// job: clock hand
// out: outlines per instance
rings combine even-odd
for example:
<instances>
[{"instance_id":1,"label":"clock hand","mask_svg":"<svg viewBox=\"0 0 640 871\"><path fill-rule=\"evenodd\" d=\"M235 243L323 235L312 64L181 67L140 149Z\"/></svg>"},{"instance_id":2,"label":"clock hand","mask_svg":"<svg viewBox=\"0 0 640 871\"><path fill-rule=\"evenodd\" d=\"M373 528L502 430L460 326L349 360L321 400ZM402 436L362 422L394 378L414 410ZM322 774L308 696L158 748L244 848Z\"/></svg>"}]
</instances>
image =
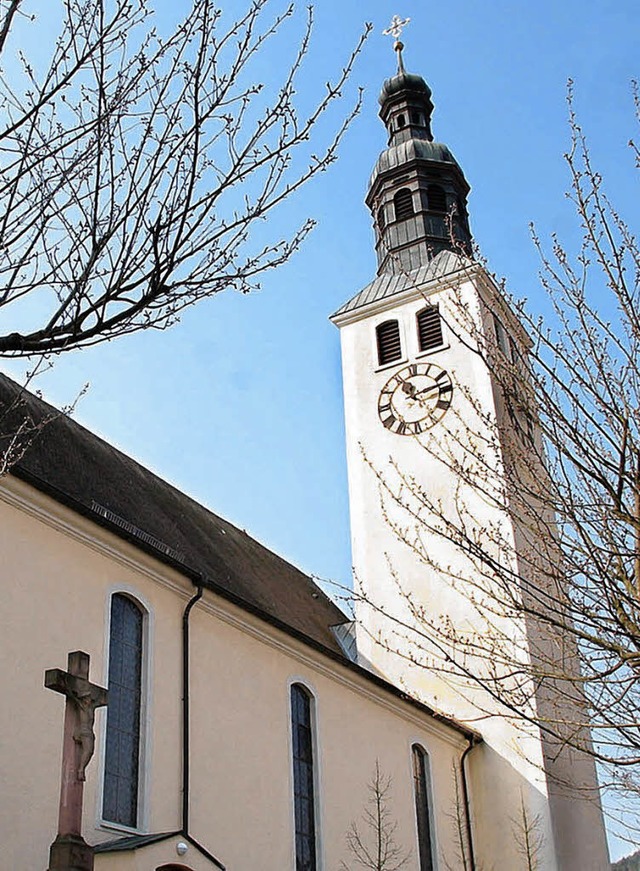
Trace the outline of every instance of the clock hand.
<instances>
[{"instance_id":1,"label":"clock hand","mask_svg":"<svg viewBox=\"0 0 640 871\"><path fill-rule=\"evenodd\" d=\"M403 382L401 386L402 391L408 396L413 399L417 395L417 390L415 386L409 382Z\"/></svg>"},{"instance_id":2,"label":"clock hand","mask_svg":"<svg viewBox=\"0 0 640 871\"><path fill-rule=\"evenodd\" d=\"M438 393L440 389L438 385L434 385L423 389L419 391L414 392L413 398L417 398L423 396L423 394L427 394L427 396Z\"/></svg>"}]
</instances>

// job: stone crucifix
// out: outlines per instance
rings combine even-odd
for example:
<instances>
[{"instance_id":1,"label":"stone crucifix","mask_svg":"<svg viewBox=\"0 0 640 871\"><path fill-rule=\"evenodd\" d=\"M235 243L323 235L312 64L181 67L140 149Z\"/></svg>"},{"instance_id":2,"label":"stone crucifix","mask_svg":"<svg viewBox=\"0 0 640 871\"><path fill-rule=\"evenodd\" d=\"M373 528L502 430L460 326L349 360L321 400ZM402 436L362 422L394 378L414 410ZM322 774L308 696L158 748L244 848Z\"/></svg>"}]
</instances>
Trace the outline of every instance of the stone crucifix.
<instances>
[{"instance_id":1,"label":"stone crucifix","mask_svg":"<svg viewBox=\"0 0 640 871\"><path fill-rule=\"evenodd\" d=\"M86 768L93 755L95 744L94 724L96 708L107 705L107 690L89 682L89 655L81 651L69 652L67 672L57 668L45 670L44 687L66 696L58 833L56 839L51 846L49 871L63 871L79 869L90 871L93 867L93 851L82 839L82 818L83 790Z\"/></svg>"}]
</instances>

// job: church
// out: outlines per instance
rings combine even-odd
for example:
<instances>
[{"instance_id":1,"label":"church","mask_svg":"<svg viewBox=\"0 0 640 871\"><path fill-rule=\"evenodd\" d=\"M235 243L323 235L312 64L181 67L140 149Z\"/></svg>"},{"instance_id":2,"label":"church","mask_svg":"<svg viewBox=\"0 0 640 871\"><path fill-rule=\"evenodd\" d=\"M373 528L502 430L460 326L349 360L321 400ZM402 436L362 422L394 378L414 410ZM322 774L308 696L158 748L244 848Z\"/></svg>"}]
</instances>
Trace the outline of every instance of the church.
<instances>
[{"instance_id":1,"label":"church","mask_svg":"<svg viewBox=\"0 0 640 871\"><path fill-rule=\"evenodd\" d=\"M521 541L516 513L499 518L461 474L446 441L506 416L488 361L469 352L471 327L499 351L526 356L528 338L488 273L472 259L465 175L447 146L433 139L431 90L422 77L406 71L397 40L398 72L382 85L379 112L389 140L373 171L366 202L374 222L378 275L331 316L341 333L355 593L355 616L342 611L311 578L86 429L4 377L0 381L5 450L14 462L0 483L3 572L2 643L2 868L143 871L338 871L368 868L377 871L525 871L605 871L609 863L595 767L591 758L565 747L553 749L536 725L507 716L471 686L462 685L415 653L422 612L437 613L462 630L471 618L463 590L450 580L473 570L466 557L426 528L426 549L435 556L429 566L409 544L391 478L399 469L448 511L472 505L478 534L498 521ZM498 479L510 453L498 443L491 473ZM536 627L514 625L511 633L527 646ZM536 437L529 419L517 423L523 444Z\"/></svg>"}]
</instances>

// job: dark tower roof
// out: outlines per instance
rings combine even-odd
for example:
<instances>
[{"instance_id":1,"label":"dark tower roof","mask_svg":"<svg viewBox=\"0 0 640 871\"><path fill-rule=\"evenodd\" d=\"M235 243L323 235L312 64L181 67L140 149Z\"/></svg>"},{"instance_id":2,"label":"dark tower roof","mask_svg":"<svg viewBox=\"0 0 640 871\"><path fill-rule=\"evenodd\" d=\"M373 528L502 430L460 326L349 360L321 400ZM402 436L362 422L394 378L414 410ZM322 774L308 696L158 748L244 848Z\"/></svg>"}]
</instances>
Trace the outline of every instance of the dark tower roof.
<instances>
[{"instance_id":1,"label":"dark tower roof","mask_svg":"<svg viewBox=\"0 0 640 871\"><path fill-rule=\"evenodd\" d=\"M379 98L381 118L388 132L388 147L381 153L373 172L366 201L372 213L376 235L378 273L405 273L426 265L434 255L445 249L469 254L471 242L466 202L469 186L459 165L446 145L434 141L431 129L431 117L434 109L431 89L421 76L406 72L402 58L402 43L396 42L399 66L398 73L384 82Z\"/></svg>"},{"instance_id":2,"label":"dark tower roof","mask_svg":"<svg viewBox=\"0 0 640 871\"><path fill-rule=\"evenodd\" d=\"M381 105L389 98L402 91L410 90L416 92L423 92L429 99L432 94L431 90L423 78L419 75L407 73L404 69L384 82L379 99Z\"/></svg>"}]
</instances>

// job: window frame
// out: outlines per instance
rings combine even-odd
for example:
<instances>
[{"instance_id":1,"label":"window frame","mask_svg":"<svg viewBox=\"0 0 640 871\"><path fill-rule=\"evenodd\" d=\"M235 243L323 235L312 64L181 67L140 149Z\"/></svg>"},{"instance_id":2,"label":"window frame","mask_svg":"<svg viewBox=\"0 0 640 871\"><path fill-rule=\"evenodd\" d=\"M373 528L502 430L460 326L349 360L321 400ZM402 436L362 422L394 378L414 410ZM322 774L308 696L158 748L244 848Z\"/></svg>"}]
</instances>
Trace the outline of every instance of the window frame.
<instances>
[{"instance_id":1,"label":"window frame","mask_svg":"<svg viewBox=\"0 0 640 871\"><path fill-rule=\"evenodd\" d=\"M376 363L376 371L382 370L402 362L406 359L407 355L406 344L401 316L391 317L385 316L384 320L381 320L374 324L373 336L374 348L374 352ZM393 323L394 321L397 325L400 348L400 354L392 360L388 360L383 362L380 358L380 347L378 339L378 333L379 329L388 323Z\"/></svg>"},{"instance_id":2,"label":"window frame","mask_svg":"<svg viewBox=\"0 0 640 871\"><path fill-rule=\"evenodd\" d=\"M513 362L512 355L511 334L506 328L503 321L494 310L492 313L493 329L497 349L504 357L509 362Z\"/></svg>"},{"instance_id":3,"label":"window frame","mask_svg":"<svg viewBox=\"0 0 640 871\"><path fill-rule=\"evenodd\" d=\"M448 215L449 209L447 198L447 192L444 187L436 182L432 182L427 185L426 191L428 211L440 215ZM444 208L436 208L432 203L432 195L436 195L433 197L440 201L439 204L444 204Z\"/></svg>"},{"instance_id":4,"label":"window frame","mask_svg":"<svg viewBox=\"0 0 640 871\"><path fill-rule=\"evenodd\" d=\"M379 236L383 234L388 225L386 213L386 205L383 201L379 206L376 212L376 225L378 230Z\"/></svg>"},{"instance_id":5,"label":"window frame","mask_svg":"<svg viewBox=\"0 0 640 871\"><path fill-rule=\"evenodd\" d=\"M128 585L118 585L110 588L106 594L103 665L103 685L108 687L111 640L111 609L114 596L120 595L130 599L136 604L142 615L141 683L140 702L140 725L139 729L137 819L135 827L107 819L104 815L104 798L108 705L100 723L99 767L99 777L96 792L96 828L135 834L145 833L148 829L149 797L151 782L150 762L151 756L150 748L152 732L150 666L153 659L152 647L154 614L146 598L136 589Z\"/></svg>"},{"instance_id":6,"label":"window frame","mask_svg":"<svg viewBox=\"0 0 640 871\"><path fill-rule=\"evenodd\" d=\"M405 184L393 193L393 218L394 222L403 222L415 217L416 213L414 191ZM397 200L401 193L404 197L405 203L411 205L411 212L401 216L398 215L398 207ZM409 196L404 196L405 192Z\"/></svg>"},{"instance_id":7,"label":"window frame","mask_svg":"<svg viewBox=\"0 0 640 871\"><path fill-rule=\"evenodd\" d=\"M448 346L445 322L440 312L440 301L432 302L426 298L420 307L414 311L415 332L417 345L417 357L423 357L440 351ZM441 343L423 350L420 345L420 330L418 318L420 314L430 308L436 309L440 328L441 339Z\"/></svg>"},{"instance_id":8,"label":"window frame","mask_svg":"<svg viewBox=\"0 0 640 871\"><path fill-rule=\"evenodd\" d=\"M431 773L430 755L421 740L413 740L410 745L410 767L412 790L412 801L414 812L414 824L416 851L416 856L418 863L418 871L438 871L437 854L436 828L435 826L433 788ZM426 798L426 819L429 836L430 867L423 864L422 846L419 823L420 810L418 806L418 795L416 787L415 760L416 752L421 756L425 783L424 793Z\"/></svg>"},{"instance_id":9,"label":"window frame","mask_svg":"<svg viewBox=\"0 0 640 871\"><path fill-rule=\"evenodd\" d=\"M295 871L297 858L296 851L296 821L294 755L292 700L294 687L299 687L307 694L310 704L310 723L312 747L312 771L315 853L315 871L323 871L324 867L321 803L321 745L318 732L318 708L317 693L307 680L299 676L293 676L288 680L286 697L288 730L289 756L289 790L291 814L291 867Z\"/></svg>"}]
</instances>

